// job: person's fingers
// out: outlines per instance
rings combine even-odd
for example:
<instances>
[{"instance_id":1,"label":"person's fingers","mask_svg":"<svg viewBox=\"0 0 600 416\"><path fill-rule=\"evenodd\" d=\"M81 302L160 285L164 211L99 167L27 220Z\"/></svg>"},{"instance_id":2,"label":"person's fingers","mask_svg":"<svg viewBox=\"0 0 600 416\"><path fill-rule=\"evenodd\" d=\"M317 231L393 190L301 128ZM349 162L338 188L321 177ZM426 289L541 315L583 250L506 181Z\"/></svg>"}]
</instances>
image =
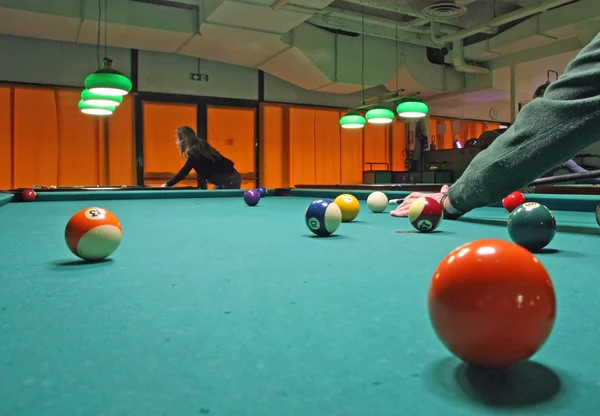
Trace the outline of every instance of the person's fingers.
<instances>
[{"instance_id":1,"label":"person's fingers","mask_svg":"<svg viewBox=\"0 0 600 416\"><path fill-rule=\"evenodd\" d=\"M449 186L446 184L447 185L443 185L440 191L442 193L447 193L449 190Z\"/></svg>"},{"instance_id":2,"label":"person's fingers","mask_svg":"<svg viewBox=\"0 0 600 416\"><path fill-rule=\"evenodd\" d=\"M405 210L395 210L390 212L391 215L397 217L405 217L408 215L405 212Z\"/></svg>"}]
</instances>

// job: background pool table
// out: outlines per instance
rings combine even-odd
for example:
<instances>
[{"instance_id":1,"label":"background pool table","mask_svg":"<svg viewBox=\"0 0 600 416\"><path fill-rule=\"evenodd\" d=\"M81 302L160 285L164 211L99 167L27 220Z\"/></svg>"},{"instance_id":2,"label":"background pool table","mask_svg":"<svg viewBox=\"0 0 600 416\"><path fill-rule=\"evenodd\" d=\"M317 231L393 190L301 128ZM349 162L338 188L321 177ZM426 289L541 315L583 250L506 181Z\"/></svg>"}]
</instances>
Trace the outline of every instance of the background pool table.
<instances>
[{"instance_id":1,"label":"background pool table","mask_svg":"<svg viewBox=\"0 0 600 416\"><path fill-rule=\"evenodd\" d=\"M268 196L252 209L243 203L241 191L178 190L170 191L40 192L35 203L9 203L0 208L0 415L20 416L71 415L184 415L337 416L538 414L549 415L597 415L599 402L600 340L597 309L600 297L598 246L600 230L592 212L598 201L591 196L530 195L555 211L559 231L548 249L538 255L554 279L558 300L558 319L550 339L532 360L503 373L470 368L451 356L435 336L427 316L426 295L433 272L444 256L458 245L480 238L509 239L505 226L507 214L502 208L487 207L471 212L461 221L444 221L436 233L420 234L406 220L369 212L364 200L357 221L342 224L334 238L316 238L304 226L304 208L318 196L336 196L341 190L291 190L291 196ZM114 212L124 225L123 243L108 261L88 264L75 258L63 243L64 228L72 213L89 206L101 206ZM351 191L361 199L367 198L368 191ZM389 197L400 197L407 193L392 192Z\"/></svg>"}]
</instances>

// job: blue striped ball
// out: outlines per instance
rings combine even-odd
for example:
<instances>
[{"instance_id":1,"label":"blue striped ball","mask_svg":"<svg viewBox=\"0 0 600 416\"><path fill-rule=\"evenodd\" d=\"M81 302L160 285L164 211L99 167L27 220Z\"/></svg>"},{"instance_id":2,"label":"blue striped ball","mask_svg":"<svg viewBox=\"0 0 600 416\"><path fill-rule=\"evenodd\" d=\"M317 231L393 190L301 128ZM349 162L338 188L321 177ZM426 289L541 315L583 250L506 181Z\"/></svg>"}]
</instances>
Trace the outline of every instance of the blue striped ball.
<instances>
[{"instance_id":1,"label":"blue striped ball","mask_svg":"<svg viewBox=\"0 0 600 416\"><path fill-rule=\"evenodd\" d=\"M331 235L338 229L342 221L342 213L338 205L329 199L320 199L312 202L307 208L305 214L305 221L308 229L316 235L322 237Z\"/></svg>"}]
</instances>

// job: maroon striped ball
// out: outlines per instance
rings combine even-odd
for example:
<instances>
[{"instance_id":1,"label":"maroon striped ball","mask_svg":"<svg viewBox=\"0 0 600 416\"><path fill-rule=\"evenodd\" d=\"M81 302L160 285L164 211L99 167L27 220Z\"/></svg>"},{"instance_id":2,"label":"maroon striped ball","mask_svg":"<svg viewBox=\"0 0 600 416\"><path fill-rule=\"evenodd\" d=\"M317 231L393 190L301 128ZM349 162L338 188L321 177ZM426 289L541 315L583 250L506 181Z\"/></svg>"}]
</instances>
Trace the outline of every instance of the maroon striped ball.
<instances>
[{"instance_id":1,"label":"maroon striped ball","mask_svg":"<svg viewBox=\"0 0 600 416\"><path fill-rule=\"evenodd\" d=\"M408 218L412 226L420 232L431 232L438 228L443 218L443 210L441 204L433 198L427 197L421 197L411 204L408 213Z\"/></svg>"}]
</instances>

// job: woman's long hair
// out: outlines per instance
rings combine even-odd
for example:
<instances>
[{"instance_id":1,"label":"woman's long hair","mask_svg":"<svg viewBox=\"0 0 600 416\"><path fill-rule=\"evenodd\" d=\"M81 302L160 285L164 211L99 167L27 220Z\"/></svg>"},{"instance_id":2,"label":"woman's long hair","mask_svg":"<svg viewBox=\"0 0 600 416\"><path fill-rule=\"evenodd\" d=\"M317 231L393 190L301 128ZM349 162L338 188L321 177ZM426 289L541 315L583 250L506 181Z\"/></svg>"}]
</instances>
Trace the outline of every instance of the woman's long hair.
<instances>
[{"instance_id":1,"label":"woman's long hair","mask_svg":"<svg viewBox=\"0 0 600 416\"><path fill-rule=\"evenodd\" d=\"M177 141L182 158L187 158L191 154L198 156L203 156L212 160L214 160L221 156L220 152L213 147L204 139L199 138L195 133L193 129L188 126L178 127L176 131Z\"/></svg>"}]
</instances>

